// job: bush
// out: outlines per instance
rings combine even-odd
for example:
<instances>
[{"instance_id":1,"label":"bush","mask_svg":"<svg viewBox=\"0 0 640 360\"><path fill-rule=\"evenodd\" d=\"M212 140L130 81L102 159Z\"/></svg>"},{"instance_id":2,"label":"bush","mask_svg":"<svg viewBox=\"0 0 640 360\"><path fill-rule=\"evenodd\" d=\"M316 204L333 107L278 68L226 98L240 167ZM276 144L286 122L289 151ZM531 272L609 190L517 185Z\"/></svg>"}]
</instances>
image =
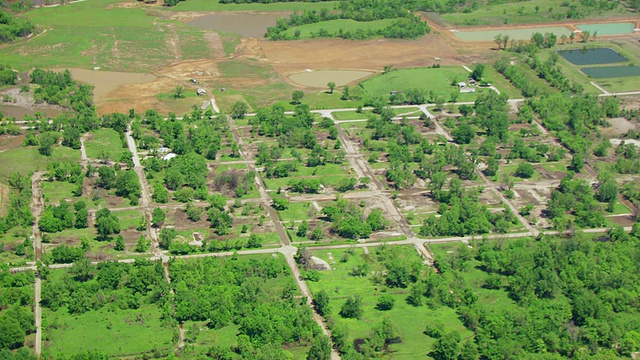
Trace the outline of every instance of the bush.
<instances>
[{"instance_id":1,"label":"bush","mask_svg":"<svg viewBox=\"0 0 640 360\"><path fill-rule=\"evenodd\" d=\"M395 300L392 295L388 294L383 294L378 300L378 302L375 308L381 311L386 311L390 310L394 307L395 301Z\"/></svg>"}]
</instances>

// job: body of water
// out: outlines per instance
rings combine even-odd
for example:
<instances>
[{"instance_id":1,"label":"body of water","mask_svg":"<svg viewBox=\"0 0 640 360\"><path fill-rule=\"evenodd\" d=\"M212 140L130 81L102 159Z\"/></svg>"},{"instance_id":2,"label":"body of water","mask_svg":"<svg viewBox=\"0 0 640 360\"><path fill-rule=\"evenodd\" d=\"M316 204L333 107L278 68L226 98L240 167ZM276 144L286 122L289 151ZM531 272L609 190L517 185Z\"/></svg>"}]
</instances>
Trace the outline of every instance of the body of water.
<instances>
[{"instance_id":1,"label":"body of water","mask_svg":"<svg viewBox=\"0 0 640 360\"><path fill-rule=\"evenodd\" d=\"M558 54L570 62L576 65L584 65L605 64L625 62L629 60L622 56L612 49L608 48L594 48L590 49L585 49L563 50L558 51Z\"/></svg>"}]
</instances>

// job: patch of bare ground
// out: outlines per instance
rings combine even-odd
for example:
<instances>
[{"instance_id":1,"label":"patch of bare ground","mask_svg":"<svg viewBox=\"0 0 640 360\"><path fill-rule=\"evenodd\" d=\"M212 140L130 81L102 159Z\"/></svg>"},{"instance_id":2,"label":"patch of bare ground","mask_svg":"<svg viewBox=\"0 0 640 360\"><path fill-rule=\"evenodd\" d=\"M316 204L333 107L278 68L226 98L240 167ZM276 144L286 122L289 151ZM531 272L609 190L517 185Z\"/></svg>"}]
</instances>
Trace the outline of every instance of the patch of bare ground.
<instances>
[{"instance_id":1,"label":"patch of bare ground","mask_svg":"<svg viewBox=\"0 0 640 360\"><path fill-rule=\"evenodd\" d=\"M166 39L168 45L172 52L174 56L175 60L179 60L183 58L183 54L181 48L178 35L175 29L175 24L167 24L168 33L169 33Z\"/></svg>"},{"instance_id":2,"label":"patch of bare ground","mask_svg":"<svg viewBox=\"0 0 640 360\"><path fill-rule=\"evenodd\" d=\"M4 184L0 183L0 216L6 216L6 215L8 211L8 207L10 200L10 194L11 192L9 186L8 186Z\"/></svg>"},{"instance_id":3,"label":"patch of bare ground","mask_svg":"<svg viewBox=\"0 0 640 360\"><path fill-rule=\"evenodd\" d=\"M203 32L203 36L212 51L214 55L214 58L219 59L224 58L225 53L223 44L221 38L217 32L204 30Z\"/></svg>"},{"instance_id":4,"label":"patch of bare ground","mask_svg":"<svg viewBox=\"0 0 640 360\"><path fill-rule=\"evenodd\" d=\"M25 134L15 136L13 135L6 135L0 136L0 152L15 148L21 146L26 136Z\"/></svg>"},{"instance_id":5,"label":"patch of bare ground","mask_svg":"<svg viewBox=\"0 0 640 360\"><path fill-rule=\"evenodd\" d=\"M637 124L633 123L625 118L619 117L615 118L608 119L610 126L602 129L601 132L603 136L607 138L614 137L618 137L623 136L632 130L637 130Z\"/></svg>"},{"instance_id":6,"label":"patch of bare ground","mask_svg":"<svg viewBox=\"0 0 640 360\"><path fill-rule=\"evenodd\" d=\"M456 50L443 38L435 34L429 34L418 40L398 40L382 39L361 41L338 39L323 39L288 41L276 41L260 40L260 47L275 70L283 74L291 74L309 69L351 69L376 70L382 69L386 65L392 64L397 67L411 67L428 66L438 63L433 59L436 57L441 59L440 63L460 65L466 63Z\"/></svg>"},{"instance_id":7,"label":"patch of bare ground","mask_svg":"<svg viewBox=\"0 0 640 360\"><path fill-rule=\"evenodd\" d=\"M219 74L216 61L210 60L190 60L175 63L157 70L151 73L158 78L151 82L122 85L105 96L103 101L98 103L97 109L99 113L126 112L132 108L137 112L141 112L151 109L155 109L162 113L166 113L173 110L166 107L162 100L158 99L157 95L172 92L178 84L188 91L196 91L200 86L209 89L214 87ZM197 80L199 84L193 84L189 80L193 78Z\"/></svg>"}]
</instances>

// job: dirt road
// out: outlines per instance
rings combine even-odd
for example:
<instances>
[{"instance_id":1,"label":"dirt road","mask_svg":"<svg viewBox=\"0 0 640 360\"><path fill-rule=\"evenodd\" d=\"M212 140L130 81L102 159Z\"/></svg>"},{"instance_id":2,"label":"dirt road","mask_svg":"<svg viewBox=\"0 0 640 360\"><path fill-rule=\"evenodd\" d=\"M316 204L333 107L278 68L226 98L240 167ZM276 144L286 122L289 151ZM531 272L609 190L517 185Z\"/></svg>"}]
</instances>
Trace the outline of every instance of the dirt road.
<instances>
[{"instance_id":1,"label":"dirt road","mask_svg":"<svg viewBox=\"0 0 640 360\"><path fill-rule=\"evenodd\" d=\"M43 172L36 172L31 176L32 186L31 211L34 217L34 221L32 229L32 233L34 252L34 258L36 265L42 254L41 233L38 226L42 212L44 208L43 194L41 186ZM37 357L40 358L42 353L42 313L40 304L41 296L41 280L39 274L36 274L34 288L34 322L36 329L34 351Z\"/></svg>"}]
</instances>

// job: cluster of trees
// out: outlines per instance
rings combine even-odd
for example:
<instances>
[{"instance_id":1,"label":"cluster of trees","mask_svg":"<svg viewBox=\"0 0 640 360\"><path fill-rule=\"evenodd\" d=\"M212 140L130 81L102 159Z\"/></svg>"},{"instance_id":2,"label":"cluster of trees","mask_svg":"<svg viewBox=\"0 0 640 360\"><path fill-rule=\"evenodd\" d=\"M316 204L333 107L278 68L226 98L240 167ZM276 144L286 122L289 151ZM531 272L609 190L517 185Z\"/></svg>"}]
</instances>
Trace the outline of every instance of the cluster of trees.
<instances>
[{"instance_id":1,"label":"cluster of trees","mask_svg":"<svg viewBox=\"0 0 640 360\"><path fill-rule=\"evenodd\" d=\"M44 232L51 233L59 232L73 227L78 228L87 228L88 213L85 202L81 200L75 203L73 206L74 213L71 209L70 205L63 199L58 206L48 205L44 210L38 224L40 230Z\"/></svg>"},{"instance_id":2,"label":"cluster of trees","mask_svg":"<svg viewBox=\"0 0 640 360\"><path fill-rule=\"evenodd\" d=\"M34 281L34 274L32 271L10 274L8 264L0 264L0 357L10 359L15 358L11 351L20 348L16 354L16 359L19 355L21 359L29 360L34 359L33 355L23 346L26 336L31 333L35 332L34 317L31 308L33 305L33 292L32 285Z\"/></svg>"},{"instance_id":3,"label":"cluster of trees","mask_svg":"<svg viewBox=\"0 0 640 360\"><path fill-rule=\"evenodd\" d=\"M526 62L533 70L537 72L538 76L546 81L552 86L564 92L568 92L572 94L581 94L584 90L582 85L575 82L573 83L565 76L557 65L558 55L554 51L547 61L543 62L541 61L535 56L527 58Z\"/></svg>"},{"instance_id":4,"label":"cluster of trees","mask_svg":"<svg viewBox=\"0 0 640 360\"><path fill-rule=\"evenodd\" d=\"M565 146L575 154L580 154L585 155L592 142L589 139L589 135L596 130L598 126L605 126L607 123L605 117L616 111L606 111L611 106L616 107L617 99L605 100L602 104L596 96L586 95L572 97L561 94L547 95L529 101L532 108L541 117L544 127L555 133Z\"/></svg>"},{"instance_id":5,"label":"cluster of trees","mask_svg":"<svg viewBox=\"0 0 640 360\"><path fill-rule=\"evenodd\" d=\"M14 85L17 83L18 77L16 72L14 72L12 68L7 65L0 64L0 86L10 85ZM0 116L1 120L2 116ZM1 9L0 12L2 11Z\"/></svg>"},{"instance_id":6,"label":"cluster of trees","mask_svg":"<svg viewBox=\"0 0 640 360\"><path fill-rule=\"evenodd\" d=\"M303 301L295 298L296 288L287 266L281 259L268 256L245 259L235 257L222 259L210 258L186 261L170 261L172 279L171 286L175 292L175 318L179 321L206 321L209 328L218 329L234 324L238 327L238 340L236 346L232 347L215 346L208 350L208 355L214 358L229 358L238 356L243 359L276 359L287 358L282 349L282 344L309 344L321 334L320 330L312 319L310 310Z\"/></svg>"},{"instance_id":7,"label":"cluster of trees","mask_svg":"<svg viewBox=\"0 0 640 360\"><path fill-rule=\"evenodd\" d=\"M637 262L633 260L637 255L638 238L640 227L636 226L630 236L619 228L612 228L607 237L609 241L595 241L583 235L576 235L566 238L545 238L538 241L531 239L514 240L502 246L496 243L482 244L477 251L465 249L466 264L475 257L480 262L480 266L487 274L483 288L506 291L517 304L498 309L477 301L470 304L460 304L455 306L464 324L475 333L475 344L481 355L489 357L493 354L515 358L528 358L550 353L560 357L607 358L627 357L640 349L640 335L637 331L637 323L640 318L637 307ZM463 273L469 270L468 265L449 268L448 272Z\"/></svg>"},{"instance_id":8,"label":"cluster of trees","mask_svg":"<svg viewBox=\"0 0 640 360\"><path fill-rule=\"evenodd\" d=\"M96 310L106 306L116 309L137 309L144 304L156 304L165 314L165 318L170 318L171 310L169 306L169 295L168 285L164 278L164 272L161 262L153 262L146 260L137 260L132 264L113 262L103 262L93 266L88 259L83 258L75 262L73 267L59 276L47 278L43 285L41 304L54 311L64 307L72 314L82 314L89 311Z\"/></svg>"},{"instance_id":9,"label":"cluster of trees","mask_svg":"<svg viewBox=\"0 0 640 360\"><path fill-rule=\"evenodd\" d=\"M16 172L10 175L8 179L8 182L11 187L9 206L7 215L4 217L0 217L0 234L3 234L10 229L17 226L30 227L34 220L30 207L32 191L32 183L30 177L27 175L22 175Z\"/></svg>"},{"instance_id":10,"label":"cluster of trees","mask_svg":"<svg viewBox=\"0 0 640 360\"><path fill-rule=\"evenodd\" d=\"M571 175L563 178L559 187L551 193L551 197L547 205L546 215L553 221L555 227L559 229L565 229L570 227L572 222L580 227L600 227L605 225L606 221L602 212L602 207L596 199L596 196L600 199L611 202L610 207L612 211L617 197L618 188L613 179L608 179L604 180L601 185L597 195L588 182L583 179L572 178ZM574 216L572 221L568 217L569 213ZM611 185L616 185L612 189Z\"/></svg>"},{"instance_id":11,"label":"cluster of trees","mask_svg":"<svg viewBox=\"0 0 640 360\"><path fill-rule=\"evenodd\" d=\"M95 169L97 174L96 185L107 190L114 189L116 190L116 195L129 199L130 202L133 206L137 204L141 195L140 183L136 174L133 169L123 170L119 170L119 164L112 167L106 166L102 166Z\"/></svg>"},{"instance_id":12,"label":"cluster of trees","mask_svg":"<svg viewBox=\"0 0 640 360\"><path fill-rule=\"evenodd\" d=\"M227 171L216 174L213 183L215 191L220 191L227 187L234 193L237 198L240 198L246 195L251 191L255 189L255 182L254 184L255 174L253 171L246 172L236 171Z\"/></svg>"},{"instance_id":13,"label":"cluster of trees","mask_svg":"<svg viewBox=\"0 0 640 360\"><path fill-rule=\"evenodd\" d=\"M424 236L461 236L483 234L492 231L506 233L513 224L518 224L517 218L506 206L504 211L495 214L488 210L479 200L479 192L477 188L469 189L463 188L460 179L452 178L448 185L448 190L444 189L446 178L443 173L436 173L429 186L432 198L440 203L438 210L440 217L432 215L427 218L420 229L420 234Z\"/></svg>"},{"instance_id":14,"label":"cluster of trees","mask_svg":"<svg viewBox=\"0 0 640 360\"><path fill-rule=\"evenodd\" d=\"M15 16L4 9L0 9L0 43L7 43L12 41L19 37L24 37L29 35L35 31L35 25L25 18Z\"/></svg>"},{"instance_id":15,"label":"cluster of trees","mask_svg":"<svg viewBox=\"0 0 640 360\"><path fill-rule=\"evenodd\" d=\"M384 218L382 210L377 208L372 210L366 217L364 214L364 209L354 202L350 202L345 199L338 199L334 204L326 206L322 209L322 212L332 224L332 230L341 237L351 239L365 238L369 237L372 232L382 230L386 228L389 222Z\"/></svg>"},{"instance_id":16,"label":"cluster of trees","mask_svg":"<svg viewBox=\"0 0 640 360\"><path fill-rule=\"evenodd\" d=\"M522 71L516 66L509 64L509 60L505 58L501 58L496 61L494 65L495 69L506 77L514 86L518 88L525 97L531 97L535 96L539 94L539 90L536 85L530 82L526 77Z\"/></svg>"},{"instance_id":17,"label":"cluster of trees","mask_svg":"<svg viewBox=\"0 0 640 360\"><path fill-rule=\"evenodd\" d=\"M81 113L94 106L92 104L93 97L92 93L93 89L92 85L81 84L72 79L71 73L67 70L61 72L57 72L50 70L34 69L30 75L31 83L39 85L34 91L34 97L36 101L43 101L52 104L68 107L76 111Z\"/></svg>"},{"instance_id":18,"label":"cluster of trees","mask_svg":"<svg viewBox=\"0 0 640 360\"><path fill-rule=\"evenodd\" d=\"M299 37L299 32L295 32L292 37L284 35L285 31L293 27L309 24L339 19L350 19L363 22L385 19L395 19L391 24L382 29L365 31L360 29L354 32L342 29L334 33L330 33L323 29L315 33L315 37L340 37L350 39L364 39L374 36L382 36L388 38L417 38L430 32L430 27L417 16L413 14L412 5L398 0L388 1L344 0L338 4L335 12L324 9L320 11L312 10L293 14L288 18L279 19L276 25L267 29L266 37L272 40L287 40ZM240 2L240 0L227 2Z\"/></svg>"}]
</instances>

